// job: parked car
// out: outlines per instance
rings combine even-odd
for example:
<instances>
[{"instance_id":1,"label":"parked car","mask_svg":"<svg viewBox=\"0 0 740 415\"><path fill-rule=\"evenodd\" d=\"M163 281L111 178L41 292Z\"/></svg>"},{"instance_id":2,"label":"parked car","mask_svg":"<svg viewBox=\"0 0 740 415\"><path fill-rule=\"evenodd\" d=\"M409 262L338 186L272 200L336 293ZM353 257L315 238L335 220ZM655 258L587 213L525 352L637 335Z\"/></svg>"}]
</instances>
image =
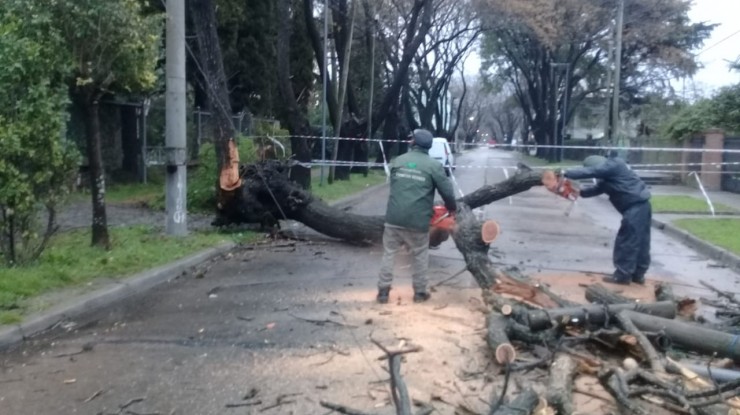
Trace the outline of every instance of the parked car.
<instances>
[{"instance_id":1,"label":"parked car","mask_svg":"<svg viewBox=\"0 0 740 415\"><path fill-rule=\"evenodd\" d=\"M445 167L445 171L449 177L450 169L454 172L455 168L454 157L449 143L446 138L440 137L433 138L433 144L429 151L429 156L440 162Z\"/></svg>"}]
</instances>

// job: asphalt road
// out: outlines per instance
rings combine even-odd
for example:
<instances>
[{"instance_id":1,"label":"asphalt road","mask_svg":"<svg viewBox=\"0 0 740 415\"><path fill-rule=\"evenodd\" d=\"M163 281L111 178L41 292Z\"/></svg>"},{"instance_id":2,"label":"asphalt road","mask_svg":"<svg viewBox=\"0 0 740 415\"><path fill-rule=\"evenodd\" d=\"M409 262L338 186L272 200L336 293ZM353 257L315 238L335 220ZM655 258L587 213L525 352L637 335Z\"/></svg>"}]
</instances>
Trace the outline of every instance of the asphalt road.
<instances>
[{"instance_id":1,"label":"asphalt road","mask_svg":"<svg viewBox=\"0 0 740 415\"><path fill-rule=\"evenodd\" d=\"M498 379L491 383L479 292L468 272L437 288L430 303L413 304L407 262L401 259L390 305L381 306L373 302L381 249L351 246L330 240L298 225L289 227L309 242L281 241L229 254L144 295L63 326L3 354L0 364L0 415L102 414L325 414L318 401L327 400L378 414L389 414L386 362L377 359L383 354L370 341L371 337L389 346L420 345L423 350L406 356L402 372L414 397L434 403L440 414L450 414L459 403L482 412ZM578 283L598 280L600 272L611 272L611 246L620 218L604 198L579 202L568 218L563 213L569 204L540 188L486 206L482 214L499 222L503 232L493 246L501 266L515 266L554 285L556 292L573 296ZM654 230L652 280L668 280L695 296L703 292L696 280L703 279L738 292L738 274L714 266L689 249ZM483 148L459 156L458 164L480 166L475 168L458 168L455 175L463 193L505 178L503 167L516 165L516 154ZM429 276L433 284L447 279L465 267L451 240L432 253ZM360 214L383 214L388 190L382 187L351 209ZM628 287L628 294L649 290L641 287Z\"/></svg>"}]
</instances>

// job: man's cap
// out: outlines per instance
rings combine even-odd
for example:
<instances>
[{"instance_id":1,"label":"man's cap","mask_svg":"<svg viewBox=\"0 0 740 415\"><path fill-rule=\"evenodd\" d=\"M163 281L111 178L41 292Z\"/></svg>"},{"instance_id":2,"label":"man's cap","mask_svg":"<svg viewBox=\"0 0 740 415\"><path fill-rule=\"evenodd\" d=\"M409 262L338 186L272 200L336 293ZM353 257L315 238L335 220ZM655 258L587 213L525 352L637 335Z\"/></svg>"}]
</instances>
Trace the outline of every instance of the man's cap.
<instances>
[{"instance_id":1,"label":"man's cap","mask_svg":"<svg viewBox=\"0 0 740 415\"><path fill-rule=\"evenodd\" d=\"M604 157L599 155L593 155L586 157L583 162L583 166L586 167L594 167L606 162L608 160Z\"/></svg>"},{"instance_id":2,"label":"man's cap","mask_svg":"<svg viewBox=\"0 0 740 415\"><path fill-rule=\"evenodd\" d=\"M426 149L431 149L433 141L433 137L432 133L427 130L423 129L415 129L412 134L413 143L419 147Z\"/></svg>"}]
</instances>

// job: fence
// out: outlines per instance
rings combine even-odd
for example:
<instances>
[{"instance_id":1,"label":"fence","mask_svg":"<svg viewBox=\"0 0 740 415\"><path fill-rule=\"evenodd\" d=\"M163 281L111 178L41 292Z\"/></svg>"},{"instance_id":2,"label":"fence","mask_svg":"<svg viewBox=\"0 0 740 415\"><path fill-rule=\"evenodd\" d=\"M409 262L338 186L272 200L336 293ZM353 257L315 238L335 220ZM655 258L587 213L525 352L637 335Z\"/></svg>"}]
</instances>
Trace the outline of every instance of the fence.
<instances>
[{"instance_id":1,"label":"fence","mask_svg":"<svg viewBox=\"0 0 740 415\"><path fill-rule=\"evenodd\" d=\"M740 165L736 164L723 164L723 171L721 186L722 190L735 193L740 193ZM724 144L724 149L729 150L740 150L740 137L725 137ZM726 152L723 155L723 163L740 163L740 153Z\"/></svg>"}]
</instances>

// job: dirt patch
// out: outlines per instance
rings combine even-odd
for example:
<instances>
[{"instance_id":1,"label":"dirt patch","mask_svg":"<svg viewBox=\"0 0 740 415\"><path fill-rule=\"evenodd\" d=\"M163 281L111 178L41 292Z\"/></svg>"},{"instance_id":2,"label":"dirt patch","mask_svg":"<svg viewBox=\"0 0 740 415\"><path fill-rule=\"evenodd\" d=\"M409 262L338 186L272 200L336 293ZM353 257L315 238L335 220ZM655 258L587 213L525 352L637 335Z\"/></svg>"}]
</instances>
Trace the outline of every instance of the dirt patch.
<instances>
[{"instance_id":1,"label":"dirt patch","mask_svg":"<svg viewBox=\"0 0 740 415\"><path fill-rule=\"evenodd\" d=\"M554 293L565 299L578 303L587 304L585 293L587 286L596 283L601 283L609 289L622 295L631 298L641 301L650 302L655 301L654 288L658 281L648 278L645 285L630 284L630 285L609 284L601 282L603 275L599 274L583 273L541 273L533 275L533 279L541 283L547 284Z\"/></svg>"}]
</instances>

